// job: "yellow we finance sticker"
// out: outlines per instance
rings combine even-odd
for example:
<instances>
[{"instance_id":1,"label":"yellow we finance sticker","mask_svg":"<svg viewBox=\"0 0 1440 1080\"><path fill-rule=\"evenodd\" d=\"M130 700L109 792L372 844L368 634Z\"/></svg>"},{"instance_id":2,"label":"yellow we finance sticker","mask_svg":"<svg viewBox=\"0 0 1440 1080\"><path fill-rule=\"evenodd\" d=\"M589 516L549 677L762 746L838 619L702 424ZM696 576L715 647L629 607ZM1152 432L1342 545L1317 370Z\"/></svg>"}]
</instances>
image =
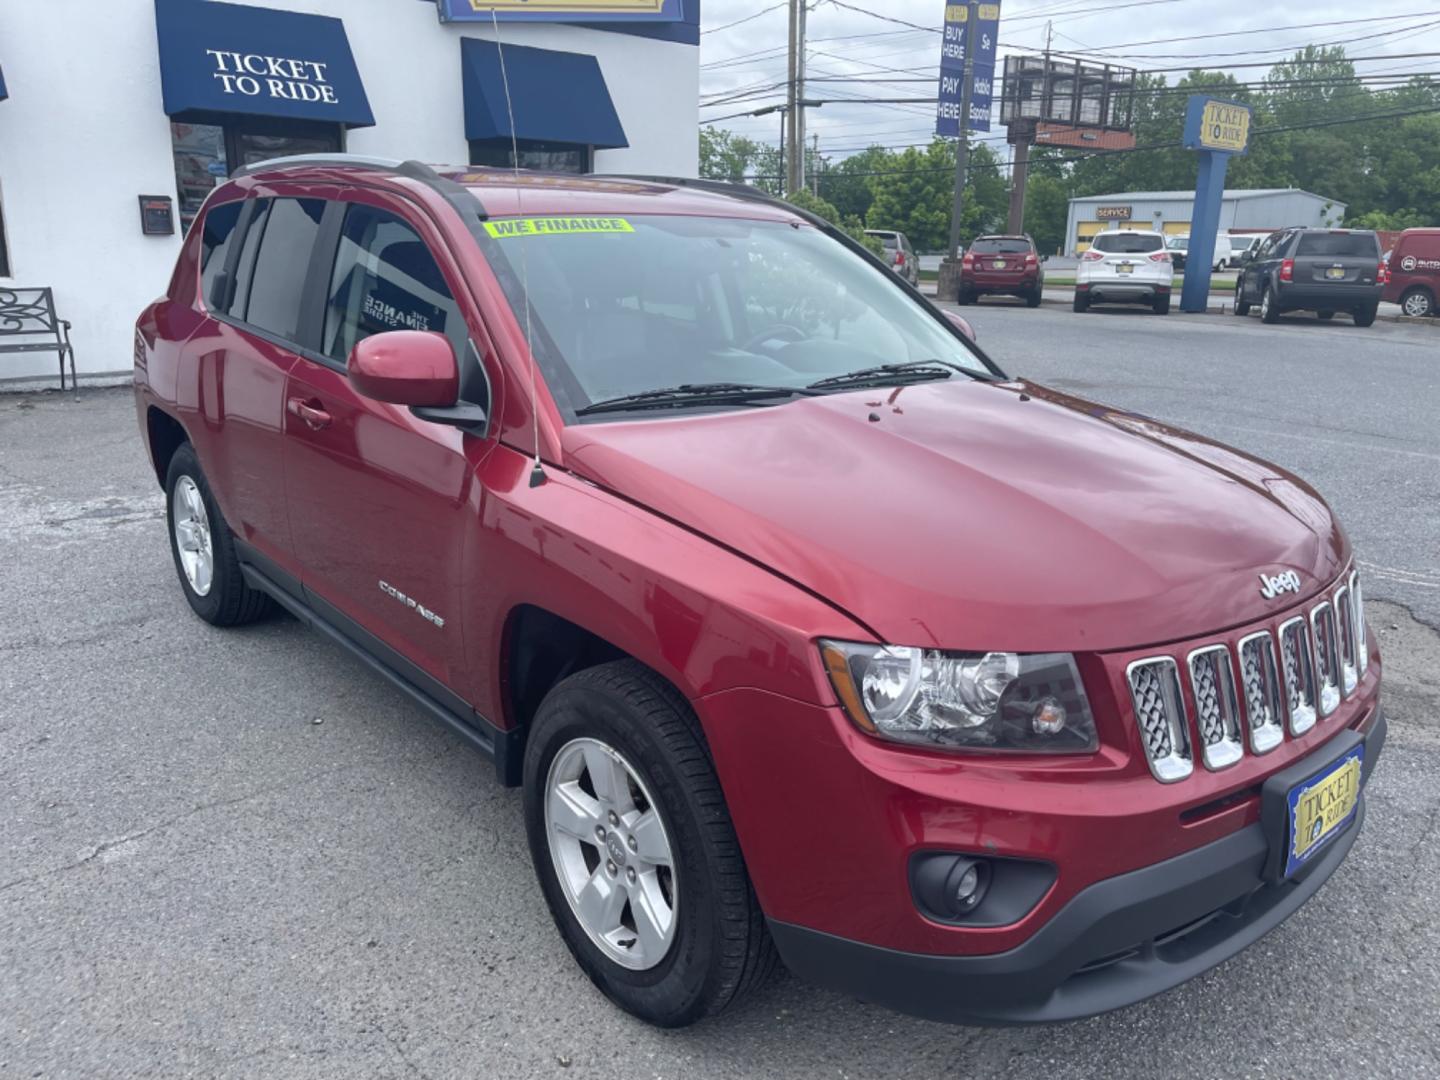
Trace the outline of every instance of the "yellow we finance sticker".
<instances>
[{"instance_id":1,"label":"yellow we finance sticker","mask_svg":"<svg viewBox=\"0 0 1440 1080\"><path fill-rule=\"evenodd\" d=\"M625 234L634 232L634 228L628 220L622 218L604 217L542 217L538 218L512 218L484 222L485 228L489 235L498 239L520 236L539 236L585 234Z\"/></svg>"}]
</instances>

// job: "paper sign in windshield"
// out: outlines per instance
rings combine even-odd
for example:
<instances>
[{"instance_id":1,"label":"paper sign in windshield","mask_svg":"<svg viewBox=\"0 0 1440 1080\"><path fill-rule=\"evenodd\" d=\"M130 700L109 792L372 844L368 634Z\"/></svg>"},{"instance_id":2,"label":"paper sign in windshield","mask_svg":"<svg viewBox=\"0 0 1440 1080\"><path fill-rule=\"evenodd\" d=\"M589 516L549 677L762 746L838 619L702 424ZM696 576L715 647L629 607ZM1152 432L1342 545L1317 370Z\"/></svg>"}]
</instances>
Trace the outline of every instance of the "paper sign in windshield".
<instances>
[{"instance_id":1,"label":"paper sign in windshield","mask_svg":"<svg viewBox=\"0 0 1440 1080\"><path fill-rule=\"evenodd\" d=\"M622 218L600 217L547 217L543 218L516 218L488 221L484 223L486 230L490 236L499 239L521 236L539 236L585 234L620 234L633 233L634 229L629 221Z\"/></svg>"}]
</instances>

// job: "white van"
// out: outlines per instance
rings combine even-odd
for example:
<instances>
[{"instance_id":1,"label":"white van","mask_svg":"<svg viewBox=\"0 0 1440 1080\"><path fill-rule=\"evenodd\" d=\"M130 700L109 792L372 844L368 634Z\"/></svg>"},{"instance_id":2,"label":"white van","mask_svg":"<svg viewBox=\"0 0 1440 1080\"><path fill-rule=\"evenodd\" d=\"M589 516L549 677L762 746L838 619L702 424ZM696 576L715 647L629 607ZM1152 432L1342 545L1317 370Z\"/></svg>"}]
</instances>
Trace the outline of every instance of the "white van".
<instances>
[{"instance_id":1,"label":"white van","mask_svg":"<svg viewBox=\"0 0 1440 1080\"><path fill-rule=\"evenodd\" d=\"M1212 262L1214 271L1219 272L1237 262L1238 252L1232 246L1231 237L1227 234L1218 234L1216 239ZM1184 268L1188 259L1190 240L1189 234L1167 237L1166 247L1170 252L1176 269L1180 270Z\"/></svg>"}]
</instances>

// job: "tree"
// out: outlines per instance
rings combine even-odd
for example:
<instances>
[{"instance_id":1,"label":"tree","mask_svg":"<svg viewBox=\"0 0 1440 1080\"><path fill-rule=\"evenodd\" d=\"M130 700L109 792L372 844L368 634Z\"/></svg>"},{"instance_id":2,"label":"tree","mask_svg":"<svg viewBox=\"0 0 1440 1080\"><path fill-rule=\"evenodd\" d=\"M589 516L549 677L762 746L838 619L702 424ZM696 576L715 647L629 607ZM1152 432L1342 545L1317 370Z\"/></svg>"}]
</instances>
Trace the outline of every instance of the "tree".
<instances>
[{"instance_id":1,"label":"tree","mask_svg":"<svg viewBox=\"0 0 1440 1080\"><path fill-rule=\"evenodd\" d=\"M761 146L747 137L737 135L727 130L707 126L701 128L699 133L700 155L700 174L702 178L742 183L754 169Z\"/></svg>"},{"instance_id":2,"label":"tree","mask_svg":"<svg viewBox=\"0 0 1440 1080\"><path fill-rule=\"evenodd\" d=\"M844 230L850 237L875 254L883 256L884 248L880 240L865 233L864 226L859 217L842 215L835 205L805 189L786 195L786 201Z\"/></svg>"}]
</instances>

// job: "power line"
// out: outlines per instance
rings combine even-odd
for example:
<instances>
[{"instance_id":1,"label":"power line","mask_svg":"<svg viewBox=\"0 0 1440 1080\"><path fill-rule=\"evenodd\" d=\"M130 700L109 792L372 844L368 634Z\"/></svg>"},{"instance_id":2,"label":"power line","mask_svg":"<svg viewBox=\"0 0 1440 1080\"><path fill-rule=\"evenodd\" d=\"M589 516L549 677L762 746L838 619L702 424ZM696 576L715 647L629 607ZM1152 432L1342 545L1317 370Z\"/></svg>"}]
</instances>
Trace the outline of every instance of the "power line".
<instances>
[{"instance_id":1,"label":"power line","mask_svg":"<svg viewBox=\"0 0 1440 1080\"><path fill-rule=\"evenodd\" d=\"M788 3L782 2L759 10L749 15L720 26L700 30L702 35L717 33L749 22L759 18L770 12L786 7Z\"/></svg>"}]
</instances>

